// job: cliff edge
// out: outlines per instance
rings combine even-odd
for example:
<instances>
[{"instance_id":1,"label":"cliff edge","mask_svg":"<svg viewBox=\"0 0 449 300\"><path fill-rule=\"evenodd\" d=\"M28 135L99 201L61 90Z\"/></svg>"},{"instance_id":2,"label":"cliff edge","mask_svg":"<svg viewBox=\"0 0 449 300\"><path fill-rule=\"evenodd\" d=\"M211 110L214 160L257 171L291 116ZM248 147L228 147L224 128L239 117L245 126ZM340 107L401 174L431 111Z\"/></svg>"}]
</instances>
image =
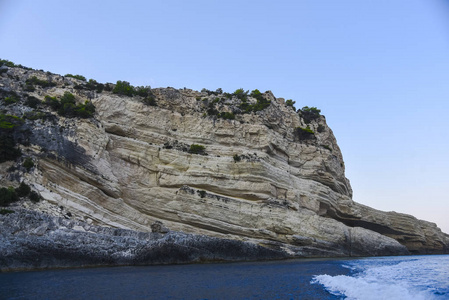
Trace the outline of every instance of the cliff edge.
<instances>
[{"instance_id":1,"label":"cliff edge","mask_svg":"<svg viewBox=\"0 0 449 300\"><path fill-rule=\"evenodd\" d=\"M352 201L351 185L345 176L343 158L334 136L325 119L316 108L293 109L292 103L267 92L237 90L231 94L217 91L164 88L132 87L126 82L103 84L77 76L70 75L63 76L4 63L0 68L0 135L3 148L0 154L0 184L3 188L5 208L0 216L1 244L8 249L21 245L23 251L0 255L0 269L27 268L28 257L32 254L46 262L33 267L75 266L66 260L58 260L49 248L70 249L65 246L78 239L83 241L83 248L68 251L87 265L180 262L218 260L239 260L265 258L357 256L448 253L449 237L434 224L403 214L379 211ZM180 250L174 240L193 241L199 254L192 259L151 259L125 258L120 251L137 251L140 258L151 252L156 240L150 233L153 224L160 224L168 230L156 237ZM7 198L26 184L37 197L31 202L26 195L12 200ZM98 247L109 248L101 258L84 261ZM114 231L130 238L104 244L98 242L114 235ZM64 223L77 224L78 232ZM51 241L63 239L65 247Z\"/></svg>"}]
</instances>

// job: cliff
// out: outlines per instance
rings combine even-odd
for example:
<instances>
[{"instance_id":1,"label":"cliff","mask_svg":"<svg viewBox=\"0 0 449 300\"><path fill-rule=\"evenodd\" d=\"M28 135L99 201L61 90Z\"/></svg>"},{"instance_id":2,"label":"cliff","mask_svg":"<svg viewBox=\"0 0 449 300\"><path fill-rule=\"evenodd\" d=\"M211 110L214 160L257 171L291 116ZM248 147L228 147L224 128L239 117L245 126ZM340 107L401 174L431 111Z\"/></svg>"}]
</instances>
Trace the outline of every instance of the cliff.
<instances>
[{"instance_id":1,"label":"cliff","mask_svg":"<svg viewBox=\"0 0 449 300\"><path fill-rule=\"evenodd\" d=\"M256 253L262 258L353 256L448 253L449 238L436 225L404 214L378 211L353 201L351 186L344 173L344 162L335 138L324 117L314 108L296 111L281 98L277 98L270 92L228 93L168 88L137 88L130 92L125 82L104 85L91 81L13 66L1 66L0 82L3 135L7 141L15 143L22 153L0 164L0 185L18 187L22 180L43 199L31 202L25 197L9 206L14 213L0 215L2 245L16 241L16 235L33 237L33 242L22 243L24 258L32 252L44 256L55 237L54 231L62 232L58 224L66 219L84 228L119 228L125 235L148 234L154 222L161 222L169 229L159 237L169 241L171 235L183 236L184 240L196 240L195 249L200 249L196 258L178 261L258 259ZM69 244L74 236L82 237L90 250L72 250L80 255L98 247L94 232L70 233L71 228L64 228L62 238ZM33 211L44 212L49 225L36 237L26 220ZM147 242L112 242L107 247L134 250L139 243L139 258L152 248L151 238L146 238ZM255 247L250 256L243 249L231 258L209 246L227 242L228 251ZM26 267L27 263L20 264L20 255L16 253L8 258L0 258L1 268ZM103 258L87 264L119 264L106 254ZM122 259L123 263L153 263L158 259ZM71 265L66 262L44 263L41 267ZM6 229L12 224L21 224L14 233ZM25 167L24 162L31 159L33 164ZM175 257L162 262L177 262ZM30 222L39 228L41 222Z\"/></svg>"}]
</instances>

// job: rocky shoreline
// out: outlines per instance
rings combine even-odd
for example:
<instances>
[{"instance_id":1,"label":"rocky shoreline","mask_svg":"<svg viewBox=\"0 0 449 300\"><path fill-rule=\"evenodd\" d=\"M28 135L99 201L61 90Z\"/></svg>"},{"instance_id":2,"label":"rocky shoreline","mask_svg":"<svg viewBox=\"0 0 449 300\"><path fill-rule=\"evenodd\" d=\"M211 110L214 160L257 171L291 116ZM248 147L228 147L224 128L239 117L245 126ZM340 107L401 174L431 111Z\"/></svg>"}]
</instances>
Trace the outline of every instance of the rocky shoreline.
<instances>
[{"instance_id":1,"label":"rocky shoreline","mask_svg":"<svg viewBox=\"0 0 449 300\"><path fill-rule=\"evenodd\" d=\"M0 272L41 270L46 269L109 266L144 265L175 264L215 262L255 261L319 257L338 257L384 255L405 255L410 254L404 246L398 244L377 245L381 250L376 253L373 245L354 244L351 253L336 245L327 245L327 251L323 245L315 246L298 246L286 248L282 243L262 241L241 241L195 234L188 234L167 229L162 223L156 222L151 226L152 232L142 232L125 229L97 226L64 217L57 217L36 211L15 207L12 213L0 214Z\"/></svg>"},{"instance_id":2,"label":"rocky shoreline","mask_svg":"<svg viewBox=\"0 0 449 300\"><path fill-rule=\"evenodd\" d=\"M280 250L271 249L246 242L209 237L205 236L165 230L157 222L153 228L153 232L139 232L131 230L94 226L83 222L52 216L34 211L22 209L18 209L13 213L0 216L0 272L62 268L107 266L198 263L202 262L267 260L288 258L287 254Z\"/></svg>"}]
</instances>

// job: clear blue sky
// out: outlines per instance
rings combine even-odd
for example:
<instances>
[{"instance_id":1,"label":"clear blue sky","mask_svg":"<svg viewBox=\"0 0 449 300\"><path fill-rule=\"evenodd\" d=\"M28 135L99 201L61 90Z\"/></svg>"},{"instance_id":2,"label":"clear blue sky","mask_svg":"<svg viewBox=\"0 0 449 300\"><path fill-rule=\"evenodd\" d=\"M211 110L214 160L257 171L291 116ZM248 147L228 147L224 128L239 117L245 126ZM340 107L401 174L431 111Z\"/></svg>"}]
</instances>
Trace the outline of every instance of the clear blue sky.
<instances>
[{"instance_id":1,"label":"clear blue sky","mask_svg":"<svg viewBox=\"0 0 449 300\"><path fill-rule=\"evenodd\" d=\"M347 177L351 180L355 201L383 210L405 212L436 223L449 234L449 133L449 2L442 0L370 0L225 1L206 0L202 1L120 1L0 0L0 57L27 66L63 74L80 74L101 82L128 81L135 85L186 87L198 90L219 88L232 93L236 88L271 90L276 96L296 100L296 107L315 106L321 109L337 138L345 160Z\"/></svg>"}]
</instances>

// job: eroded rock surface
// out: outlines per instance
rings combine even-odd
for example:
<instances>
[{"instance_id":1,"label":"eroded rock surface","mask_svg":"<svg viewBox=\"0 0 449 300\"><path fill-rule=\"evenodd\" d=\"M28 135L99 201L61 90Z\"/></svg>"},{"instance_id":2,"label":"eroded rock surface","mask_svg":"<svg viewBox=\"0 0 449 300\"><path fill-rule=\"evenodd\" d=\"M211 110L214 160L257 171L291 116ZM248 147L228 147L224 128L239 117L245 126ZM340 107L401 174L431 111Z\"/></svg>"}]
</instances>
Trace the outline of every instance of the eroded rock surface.
<instances>
[{"instance_id":1,"label":"eroded rock surface","mask_svg":"<svg viewBox=\"0 0 449 300\"><path fill-rule=\"evenodd\" d=\"M130 230L95 226L82 222L55 217L33 211L19 209L14 213L0 217L0 226L2 230L0 234L0 271L40 269L59 267L79 267L109 265L136 265L182 263L216 261L256 260L261 259L279 259L288 257L283 251L265 248L252 243L177 232L158 233L140 232Z\"/></svg>"},{"instance_id":2,"label":"eroded rock surface","mask_svg":"<svg viewBox=\"0 0 449 300\"><path fill-rule=\"evenodd\" d=\"M271 104L263 110L247 112L242 110L242 100L235 97L186 89L160 88L151 90L156 106L146 104L146 100L138 96L131 97L114 94L110 91L94 92L78 88L84 83L79 80L32 70L10 68L1 75L0 88L6 91L15 91L21 100L16 103L2 106L8 113L21 117L26 113L38 110L51 116L45 119L25 120L15 138L28 141L21 144L22 152L34 158L36 165L29 173L19 169L4 175L3 180L17 181L26 180L45 200L28 207L56 217L68 216L56 208L62 207L71 214L71 218L89 224L150 233L155 222L162 222L169 230L181 234L249 243L289 257L361 256L415 253L448 253L449 238L435 224L419 220L411 216L392 212L382 212L354 202L350 182L345 178L343 158L335 138L324 117L319 115L311 119L302 112L297 112L268 91L262 97ZM94 117L85 119L62 117L42 103L33 109L27 106L24 99L30 95L43 102L45 95L60 97L67 91L76 94L78 103L90 99L96 110ZM54 82L57 86L46 88L36 87L31 93L24 90L24 82L33 76ZM204 145L204 153L191 152L190 145ZM248 96L247 103L255 104L257 99ZM43 232L43 228L35 227L36 232Z\"/></svg>"}]
</instances>

